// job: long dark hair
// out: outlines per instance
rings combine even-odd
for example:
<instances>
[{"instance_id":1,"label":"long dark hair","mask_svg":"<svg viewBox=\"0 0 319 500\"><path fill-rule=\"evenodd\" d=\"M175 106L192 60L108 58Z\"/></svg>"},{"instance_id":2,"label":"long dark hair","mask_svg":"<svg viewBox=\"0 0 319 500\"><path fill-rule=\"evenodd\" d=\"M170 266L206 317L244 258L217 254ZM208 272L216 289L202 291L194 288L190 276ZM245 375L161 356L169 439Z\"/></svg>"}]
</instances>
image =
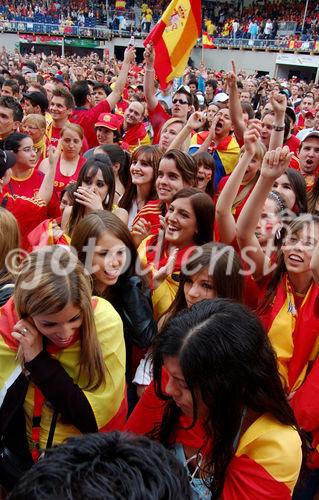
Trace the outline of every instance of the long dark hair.
<instances>
[{"instance_id":1,"label":"long dark hair","mask_svg":"<svg viewBox=\"0 0 319 500\"><path fill-rule=\"evenodd\" d=\"M294 193L296 197L296 201L294 206L292 210L298 215L299 214L307 213L308 209L306 183L304 178L301 173L296 170L292 168L288 168L284 173L287 175L289 182Z\"/></svg>"},{"instance_id":2,"label":"long dark hair","mask_svg":"<svg viewBox=\"0 0 319 500\"><path fill-rule=\"evenodd\" d=\"M154 174L153 179L153 183L144 204L146 204L148 201L157 199L157 195L155 187L155 181L158 167L162 154L157 146L145 145L137 148L133 153L131 159L131 165L138 160L140 156L144 156L146 161L152 166ZM131 208L133 201L137 194L137 187L132 182L131 174L128 177L127 183L125 187L125 191L119 202L119 207L126 209L128 212Z\"/></svg>"},{"instance_id":3,"label":"long dark hair","mask_svg":"<svg viewBox=\"0 0 319 500\"><path fill-rule=\"evenodd\" d=\"M110 159L106 154L98 154L89 159L82 168L77 179L75 191L81 186L83 182L87 182L94 178L98 171L101 171L104 181L108 186L108 195L102 204L105 210L112 210L115 191L115 179ZM85 216L85 207L77 202L75 199L68 224L68 233L71 237L75 225Z\"/></svg>"},{"instance_id":4,"label":"long dark hair","mask_svg":"<svg viewBox=\"0 0 319 500\"><path fill-rule=\"evenodd\" d=\"M124 150L117 144L105 144L99 146L98 149L101 150L108 155L111 161L112 165L119 163L120 167L118 173L119 179L122 185L125 186L127 185L130 175L129 169L130 157L130 153Z\"/></svg>"},{"instance_id":5,"label":"long dark hair","mask_svg":"<svg viewBox=\"0 0 319 500\"><path fill-rule=\"evenodd\" d=\"M183 309L187 308L187 304L185 298L184 287L189 277L206 269L213 282L212 285L214 294L216 298L228 298L241 303L243 302L244 284L244 277L240 272L243 268L240 258L234 248L221 243L210 242L198 248L199 255L191 258L182 269L179 278L179 286L174 300L165 314L165 321L164 326L170 317L175 315Z\"/></svg>"},{"instance_id":6,"label":"long dark hair","mask_svg":"<svg viewBox=\"0 0 319 500\"><path fill-rule=\"evenodd\" d=\"M207 459L203 469L203 476L214 477L208 485L216 499L222 493L227 468L235 452L233 444L240 427L244 409L247 408L261 415L268 413L283 424L298 428L293 412L287 401L278 372L276 358L268 339L258 318L243 305L224 299L216 299L203 301L171 318L164 330L155 339L153 350L153 364L154 386L157 396L161 399L167 401L161 423L151 432L152 437L157 437L164 445L168 446L175 442L175 432L181 411L173 399L164 393L165 389L162 385L162 368L166 357L177 357L186 383L192 395L194 412L192 426L198 418L198 396L207 408L207 415L204 420L207 440Z\"/></svg>"}]
</instances>

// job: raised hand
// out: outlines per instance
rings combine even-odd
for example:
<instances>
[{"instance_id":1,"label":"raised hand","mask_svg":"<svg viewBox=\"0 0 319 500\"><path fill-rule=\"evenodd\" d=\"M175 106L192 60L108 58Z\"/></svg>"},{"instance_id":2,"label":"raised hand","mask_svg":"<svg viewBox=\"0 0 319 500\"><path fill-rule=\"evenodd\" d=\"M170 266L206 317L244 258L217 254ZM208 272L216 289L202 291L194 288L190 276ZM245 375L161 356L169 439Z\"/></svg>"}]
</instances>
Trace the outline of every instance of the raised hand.
<instances>
[{"instance_id":1,"label":"raised hand","mask_svg":"<svg viewBox=\"0 0 319 500\"><path fill-rule=\"evenodd\" d=\"M227 85L229 89L233 89L237 88L237 76L235 62L233 61L231 61L232 67L232 71L227 73L226 75L226 79Z\"/></svg>"},{"instance_id":2,"label":"raised hand","mask_svg":"<svg viewBox=\"0 0 319 500\"><path fill-rule=\"evenodd\" d=\"M165 265L161 267L158 271L154 273L153 278L154 287L157 288L167 277L173 273L178 253L178 248L173 247L170 252L170 254L168 259Z\"/></svg>"},{"instance_id":3,"label":"raised hand","mask_svg":"<svg viewBox=\"0 0 319 500\"><path fill-rule=\"evenodd\" d=\"M144 57L146 64L148 67L152 67L154 66L155 58L155 52L152 44L148 44L145 49L144 53Z\"/></svg>"},{"instance_id":4,"label":"raised hand","mask_svg":"<svg viewBox=\"0 0 319 500\"><path fill-rule=\"evenodd\" d=\"M135 57L136 51L134 46L129 46L125 49L124 56L124 62L130 64L134 63L135 61Z\"/></svg>"},{"instance_id":5,"label":"raised hand","mask_svg":"<svg viewBox=\"0 0 319 500\"><path fill-rule=\"evenodd\" d=\"M61 154L62 148L62 142L60 139L56 147L52 146L51 145L48 149L48 156L50 168L55 169L59 158Z\"/></svg>"},{"instance_id":6,"label":"raised hand","mask_svg":"<svg viewBox=\"0 0 319 500\"><path fill-rule=\"evenodd\" d=\"M187 122L187 124L191 129L196 130L203 126L205 122L205 118L204 113L198 112L193 112L195 113L191 114Z\"/></svg>"},{"instance_id":7,"label":"raised hand","mask_svg":"<svg viewBox=\"0 0 319 500\"><path fill-rule=\"evenodd\" d=\"M276 116L281 115L279 116L283 116L285 113L287 105L287 99L285 95L283 94L272 92L270 96L270 101L273 108L273 110Z\"/></svg>"},{"instance_id":8,"label":"raised hand","mask_svg":"<svg viewBox=\"0 0 319 500\"><path fill-rule=\"evenodd\" d=\"M256 126L251 126L245 131L244 135L244 139L245 151L249 154L253 156L255 155L256 149L256 144L259 139L260 139L260 135L259 128Z\"/></svg>"},{"instance_id":9,"label":"raised hand","mask_svg":"<svg viewBox=\"0 0 319 500\"><path fill-rule=\"evenodd\" d=\"M137 223L132 227L131 232L131 234L134 241L136 247L138 247L143 240L144 239L151 234L151 223L142 218L137 221Z\"/></svg>"},{"instance_id":10,"label":"raised hand","mask_svg":"<svg viewBox=\"0 0 319 500\"><path fill-rule=\"evenodd\" d=\"M213 140L214 139L215 139L216 126L219 119L218 113L213 117L211 126L209 132L209 133Z\"/></svg>"},{"instance_id":11,"label":"raised hand","mask_svg":"<svg viewBox=\"0 0 319 500\"><path fill-rule=\"evenodd\" d=\"M288 146L284 146L283 148L279 147L275 150L267 151L264 157L261 169L261 175L262 177L275 180L283 174L289 166L293 153L289 150Z\"/></svg>"}]
</instances>

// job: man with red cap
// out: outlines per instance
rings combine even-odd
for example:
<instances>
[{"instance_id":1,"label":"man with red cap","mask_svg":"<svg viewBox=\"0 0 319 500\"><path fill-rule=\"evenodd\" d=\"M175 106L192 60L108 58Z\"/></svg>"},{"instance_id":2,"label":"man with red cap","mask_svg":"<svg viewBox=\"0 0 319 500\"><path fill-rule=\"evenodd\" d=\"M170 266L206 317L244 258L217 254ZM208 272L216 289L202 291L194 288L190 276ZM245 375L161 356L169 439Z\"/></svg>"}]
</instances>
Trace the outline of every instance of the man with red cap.
<instances>
[{"instance_id":1,"label":"man with red cap","mask_svg":"<svg viewBox=\"0 0 319 500\"><path fill-rule=\"evenodd\" d=\"M94 126L96 134L97 141L99 146L107 144L119 143L121 139L120 129L122 125L124 120L122 116L111 113L103 113L99 115L99 116L97 121ZM92 157L96 148L94 147L87 151L84 155L85 158L89 158Z\"/></svg>"}]
</instances>

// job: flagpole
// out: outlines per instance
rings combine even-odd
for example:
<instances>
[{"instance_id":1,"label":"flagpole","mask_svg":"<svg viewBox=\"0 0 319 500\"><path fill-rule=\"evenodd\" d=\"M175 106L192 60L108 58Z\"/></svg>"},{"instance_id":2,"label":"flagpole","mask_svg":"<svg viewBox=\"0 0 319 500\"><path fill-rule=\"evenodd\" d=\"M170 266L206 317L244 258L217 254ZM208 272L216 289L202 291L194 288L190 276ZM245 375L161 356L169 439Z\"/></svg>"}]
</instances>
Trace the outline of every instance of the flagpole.
<instances>
[{"instance_id":1,"label":"flagpole","mask_svg":"<svg viewBox=\"0 0 319 500\"><path fill-rule=\"evenodd\" d=\"M204 65L204 49L203 36L203 32L202 34L202 38L201 36L202 44L202 54L201 61Z\"/></svg>"},{"instance_id":2,"label":"flagpole","mask_svg":"<svg viewBox=\"0 0 319 500\"><path fill-rule=\"evenodd\" d=\"M307 12L308 8L309 0L307 0L306 3L304 13L302 25L301 31L303 34L305 22L306 20Z\"/></svg>"}]
</instances>

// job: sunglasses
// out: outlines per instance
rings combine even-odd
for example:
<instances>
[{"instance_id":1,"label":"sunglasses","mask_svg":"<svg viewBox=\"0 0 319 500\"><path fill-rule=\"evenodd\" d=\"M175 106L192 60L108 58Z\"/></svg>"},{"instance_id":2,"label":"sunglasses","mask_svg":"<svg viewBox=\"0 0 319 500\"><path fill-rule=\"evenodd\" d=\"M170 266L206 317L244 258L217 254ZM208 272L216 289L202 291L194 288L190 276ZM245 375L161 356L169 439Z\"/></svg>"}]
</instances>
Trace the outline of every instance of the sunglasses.
<instances>
[{"instance_id":1,"label":"sunglasses","mask_svg":"<svg viewBox=\"0 0 319 500\"><path fill-rule=\"evenodd\" d=\"M180 105L187 104L188 106L188 101L184 101L180 99L173 99L172 102L174 104L178 104L176 103L182 104Z\"/></svg>"}]
</instances>

